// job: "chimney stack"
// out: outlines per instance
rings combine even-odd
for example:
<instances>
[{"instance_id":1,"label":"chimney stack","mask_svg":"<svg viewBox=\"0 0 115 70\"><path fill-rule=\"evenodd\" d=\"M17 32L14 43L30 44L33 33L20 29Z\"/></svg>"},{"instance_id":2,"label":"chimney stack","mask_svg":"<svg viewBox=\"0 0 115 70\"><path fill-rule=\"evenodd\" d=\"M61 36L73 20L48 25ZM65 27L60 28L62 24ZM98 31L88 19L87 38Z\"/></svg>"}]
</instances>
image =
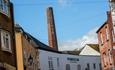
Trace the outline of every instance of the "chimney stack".
<instances>
[{"instance_id":1,"label":"chimney stack","mask_svg":"<svg viewBox=\"0 0 115 70\"><path fill-rule=\"evenodd\" d=\"M58 50L58 46L56 33L55 24L53 12L53 8L52 7L48 7L47 10L47 16L48 30L48 39L49 45L50 47L55 49Z\"/></svg>"}]
</instances>

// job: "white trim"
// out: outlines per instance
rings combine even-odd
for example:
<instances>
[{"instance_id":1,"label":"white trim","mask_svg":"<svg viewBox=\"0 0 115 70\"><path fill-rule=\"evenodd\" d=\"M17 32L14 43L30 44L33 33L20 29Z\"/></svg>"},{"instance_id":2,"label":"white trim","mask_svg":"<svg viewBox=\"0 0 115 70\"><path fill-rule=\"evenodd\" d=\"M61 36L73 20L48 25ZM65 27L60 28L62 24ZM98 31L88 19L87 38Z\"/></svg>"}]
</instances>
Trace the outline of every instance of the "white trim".
<instances>
[{"instance_id":1,"label":"white trim","mask_svg":"<svg viewBox=\"0 0 115 70\"><path fill-rule=\"evenodd\" d=\"M5 51L12 52L11 47L11 38L10 33L4 30L1 30L1 42L2 50Z\"/></svg>"},{"instance_id":2,"label":"white trim","mask_svg":"<svg viewBox=\"0 0 115 70\"><path fill-rule=\"evenodd\" d=\"M10 16L10 9L9 11L8 1L4 0L0 0L0 12L8 16Z\"/></svg>"},{"instance_id":3,"label":"white trim","mask_svg":"<svg viewBox=\"0 0 115 70\"><path fill-rule=\"evenodd\" d=\"M108 27L106 27L105 31L106 29L106 40L110 39L109 38L109 36Z\"/></svg>"},{"instance_id":4,"label":"white trim","mask_svg":"<svg viewBox=\"0 0 115 70\"><path fill-rule=\"evenodd\" d=\"M101 32L100 34L101 44L103 44L103 36Z\"/></svg>"}]
</instances>

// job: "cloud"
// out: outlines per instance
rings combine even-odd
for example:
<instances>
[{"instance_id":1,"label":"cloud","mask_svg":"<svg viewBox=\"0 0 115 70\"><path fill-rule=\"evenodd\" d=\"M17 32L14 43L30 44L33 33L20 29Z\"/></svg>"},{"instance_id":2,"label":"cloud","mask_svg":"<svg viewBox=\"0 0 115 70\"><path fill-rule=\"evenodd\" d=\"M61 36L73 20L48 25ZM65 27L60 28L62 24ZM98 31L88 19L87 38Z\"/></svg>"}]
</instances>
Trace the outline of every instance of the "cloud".
<instances>
[{"instance_id":1,"label":"cloud","mask_svg":"<svg viewBox=\"0 0 115 70\"><path fill-rule=\"evenodd\" d=\"M66 4L67 0L58 0L58 2L61 6L62 5Z\"/></svg>"},{"instance_id":2,"label":"cloud","mask_svg":"<svg viewBox=\"0 0 115 70\"><path fill-rule=\"evenodd\" d=\"M85 44L94 43L98 43L97 40L97 36L96 32L98 28L99 27L97 27L93 29L87 33L87 34L80 38L75 40L70 40L60 43L59 44L59 49L60 51L67 50L72 50L83 47Z\"/></svg>"},{"instance_id":3,"label":"cloud","mask_svg":"<svg viewBox=\"0 0 115 70\"><path fill-rule=\"evenodd\" d=\"M72 0L58 0L58 4L63 7L71 6Z\"/></svg>"}]
</instances>

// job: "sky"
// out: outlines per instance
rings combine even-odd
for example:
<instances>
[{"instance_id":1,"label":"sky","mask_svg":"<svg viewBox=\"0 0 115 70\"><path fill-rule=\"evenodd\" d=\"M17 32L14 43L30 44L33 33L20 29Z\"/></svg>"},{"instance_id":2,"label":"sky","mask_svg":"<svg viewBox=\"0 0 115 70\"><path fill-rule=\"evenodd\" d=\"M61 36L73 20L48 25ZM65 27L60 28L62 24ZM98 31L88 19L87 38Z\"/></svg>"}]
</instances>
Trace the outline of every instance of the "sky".
<instances>
[{"instance_id":1,"label":"sky","mask_svg":"<svg viewBox=\"0 0 115 70\"><path fill-rule=\"evenodd\" d=\"M42 42L48 45L48 39L47 22L46 10L49 6L53 7L54 16L55 22L56 27L57 35L59 50L63 51L64 50L74 50L74 49L83 47L85 44L90 43L97 43L97 36L96 32L99 27L106 21L107 17L106 13L109 9L109 7L108 0L11 0L11 1L14 5L14 12L15 22L21 25L24 30L29 33L36 38Z\"/></svg>"}]
</instances>

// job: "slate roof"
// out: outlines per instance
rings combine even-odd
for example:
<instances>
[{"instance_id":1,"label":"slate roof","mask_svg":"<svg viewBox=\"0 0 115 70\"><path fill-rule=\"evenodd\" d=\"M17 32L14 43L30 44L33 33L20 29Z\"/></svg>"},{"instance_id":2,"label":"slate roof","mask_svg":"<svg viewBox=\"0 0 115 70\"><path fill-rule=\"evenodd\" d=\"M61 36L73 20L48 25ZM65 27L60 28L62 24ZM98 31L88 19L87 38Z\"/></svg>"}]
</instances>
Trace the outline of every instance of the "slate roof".
<instances>
[{"instance_id":1,"label":"slate roof","mask_svg":"<svg viewBox=\"0 0 115 70\"><path fill-rule=\"evenodd\" d=\"M95 32L98 33L107 23L108 25L107 21Z\"/></svg>"},{"instance_id":2,"label":"slate roof","mask_svg":"<svg viewBox=\"0 0 115 70\"><path fill-rule=\"evenodd\" d=\"M100 52L99 48L99 44L86 44L98 52Z\"/></svg>"},{"instance_id":3,"label":"slate roof","mask_svg":"<svg viewBox=\"0 0 115 70\"><path fill-rule=\"evenodd\" d=\"M67 54L78 55L79 55L80 51L62 51L62 53Z\"/></svg>"},{"instance_id":4,"label":"slate roof","mask_svg":"<svg viewBox=\"0 0 115 70\"><path fill-rule=\"evenodd\" d=\"M47 50L48 51L62 53L54 49L43 43L28 33L24 31L20 25L19 24L15 24L15 31L17 32L21 32L25 35L27 35L27 37L33 41L37 46L35 47L34 45L35 48L40 49Z\"/></svg>"},{"instance_id":5,"label":"slate roof","mask_svg":"<svg viewBox=\"0 0 115 70\"><path fill-rule=\"evenodd\" d=\"M23 32L22 33L27 35L32 41L33 39L33 42L37 45L36 48L38 49L42 49L48 51L59 53L70 54L75 55L79 55L79 54L84 48L84 47L79 50L75 51L58 51L54 49L43 43L28 33L24 31L20 25L19 24L15 24L15 31L19 32ZM99 45L97 44L86 44L88 45L92 48L99 52Z\"/></svg>"}]
</instances>

